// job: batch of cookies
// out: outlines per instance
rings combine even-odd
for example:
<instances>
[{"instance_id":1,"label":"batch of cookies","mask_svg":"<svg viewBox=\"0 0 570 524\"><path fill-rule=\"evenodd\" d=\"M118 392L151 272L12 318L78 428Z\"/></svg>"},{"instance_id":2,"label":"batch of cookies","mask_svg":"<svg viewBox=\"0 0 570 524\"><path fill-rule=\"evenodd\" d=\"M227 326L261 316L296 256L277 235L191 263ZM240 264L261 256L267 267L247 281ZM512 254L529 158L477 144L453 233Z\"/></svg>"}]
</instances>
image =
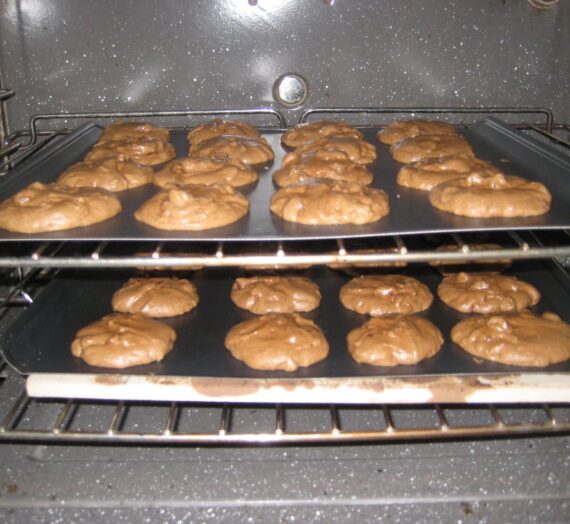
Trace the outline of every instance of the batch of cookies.
<instances>
[{"instance_id":1,"label":"batch of cookies","mask_svg":"<svg viewBox=\"0 0 570 524\"><path fill-rule=\"evenodd\" d=\"M168 130L148 124L119 122L107 127L83 161L68 168L53 184L34 183L0 204L0 227L14 232L33 233L82 227L111 218L121 212L121 202L114 194L152 183L161 189L134 212L135 219L157 229L182 231L205 230L234 223L249 212L249 200L239 189L256 182L258 175L252 166L267 164L275 158L270 145L254 127L235 121L216 120L193 129L188 133L189 157L177 158ZM364 140L362 132L342 122L317 122L296 126L283 134L282 143L289 151L272 177L276 190L269 202L270 211L284 220L312 226L370 223L381 219L391 212L387 193L371 186L375 175L366 167L377 159L376 147ZM429 202L438 209L463 216L479 218L533 216L548 212L552 196L543 184L504 174L498 168L476 157L467 141L448 123L415 120L395 122L378 133L379 142L389 144L393 158L404 165L396 176L399 185L429 192ZM449 308L475 315L458 323L451 331L451 339L469 353L483 359L519 366L545 366L570 359L570 326L551 312L539 316L527 311L540 300L540 292L526 282L492 271L451 273L439 284L438 296ZM238 307L259 315L233 327L225 336L225 346L233 356L254 369L291 371L323 361L330 351L326 336L316 323L302 315L319 307L321 296L318 286L306 277L263 275L236 279L231 291L231 300ZM357 363L378 366L411 365L436 355L445 339L437 326L420 314L430 308L435 298L421 281L399 274L360 275L342 286L338 300L347 309L372 318L346 334L348 351ZM110 304L115 312L80 330L72 344L72 354L97 367L122 368L160 361L170 352L176 339L175 329L155 319L185 314L198 306L198 292L190 280L175 278L133 278L115 293ZM331 269L341 269L347 264L335 264Z\"/></svg>"}]
</instances>

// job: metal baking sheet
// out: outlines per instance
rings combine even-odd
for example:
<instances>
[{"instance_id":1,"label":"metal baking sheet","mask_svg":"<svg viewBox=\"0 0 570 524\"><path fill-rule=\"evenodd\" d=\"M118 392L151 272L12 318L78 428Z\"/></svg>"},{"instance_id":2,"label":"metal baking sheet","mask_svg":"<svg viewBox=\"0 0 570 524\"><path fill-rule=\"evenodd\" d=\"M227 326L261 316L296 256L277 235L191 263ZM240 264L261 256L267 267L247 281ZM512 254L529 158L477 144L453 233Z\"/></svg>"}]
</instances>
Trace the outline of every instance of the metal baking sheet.
<instances>
[{"instance_id":1,"label":"metal baking sheet","mask_svg":"<svg viewBox=\"0 0 570 524\"><path fill-rule=\"evenodd\" d=\"M436 297L431 308L424 314L444 333L445 345L436 356L413 366L379 367L357 364L347 352L346 339L348 332L364 323L369 317L345 309L338 300L339 288L351 278L343 272L322 268L315 268L300 273L310 278L320 286L322 297L320 308L303 316L314 320L323 330L330 344L330 354L324 361L292 373L253 370L231 356L224 346L224 337L231 327L256 315L240 309L231 303L230 290L235 277L246 273L237 269L207 269L188 275L197 287L200 297L199 306L190 313L163 321L176 329L178 339L171 353L160 363L121 370L113 370L92 367L70 354L70 346L75 334L79 329L111 312L111 296L133 272L125 271L66 271L55 278L1 340L1 346L5 359L21 373L109 374L114 372L146 376L210 377L253 380L264 379L335 379L414 376L422 378L439 376L474 375L481 376L509 373L570 373L570 362L537 369L502 365L474 358L450 341L450 329L460 320L469 317L448 307L437 299L436 288L442 277L437 271L426 265L408 266L401 272L419 279L429 287ZM516 264L507 272L533 284L541 291L542 299L533 310L537 312L552 311L570 322L570 285L566 276L550 262L526 261Z\"/></svg>"},{"instance_id":2,"label":"metal baking sheet","mask_svg":"<svg viewBox=\"0 0 570 524\"><path fill-rule=\"evenodd\" d=\"M390 215L374 223L361 226L307 226L283 221L269 211L269 200L276 189L272 181L271 173L278 168L286 151L280 144L281 131L275 130L262 132L275 151L275 162L257 169L260 175L259 182L244 190L251 202L250 214L233 225L201 232L174 232L158 230L135 221L133 212L159 190L151 185L118 194L124 209L117 217L93 226L58 232L32 235L14 234L0 229L0 241L13 240L212 240L216 241L287 240L363 237L399 234L403 235L427 233L530 229L554 229L570 227L570 186L567 182L570 171L570 160L559 152L495 119L489 117L463 132L478 156L500 167L508 174L514 174L545 183L553 195L552 209L542 217L506 219L477 219L456 216L436 210L429 203L426 192L401 187L396 184L396 174L401 165L392 159L387 146L376 141L376 129L364 129L365 138L378 148L378 160L368 167L376 174L373 186L384 189L389 194L391 205ZM5 199L34 181L52 182L70 165L82 159L101 134L102 128L88 123L33 157L29 162L17 167L0 185L0 200ZM186 131L173 131L172 140L179 157L187 155Z\"/></svg>"}]
</instances>

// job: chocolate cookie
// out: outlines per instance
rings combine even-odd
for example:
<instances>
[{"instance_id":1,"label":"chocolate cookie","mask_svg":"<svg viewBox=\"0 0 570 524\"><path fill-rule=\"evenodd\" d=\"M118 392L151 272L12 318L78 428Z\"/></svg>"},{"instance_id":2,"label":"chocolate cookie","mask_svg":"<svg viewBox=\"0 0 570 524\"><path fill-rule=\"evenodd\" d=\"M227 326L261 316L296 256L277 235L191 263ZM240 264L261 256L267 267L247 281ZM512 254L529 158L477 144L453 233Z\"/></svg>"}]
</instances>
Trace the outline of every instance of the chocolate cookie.
<instances>
[{"instance_id":1,"label":"chocolate cookie","mask_svg":"<svg viewBox=\"0 0 570 524\"><path fill-rule=\"evenodd\" d=\"M141 315L136 315L118 313L108 315L78 331L71 347L71 351L73 355L82 359L91 366L110 368L123 368L142 365L160 361L170 352L176 339L176 334L173 328L160 322Z\"/></svg>"},{"instance_id":2,"label":"chocolate cookie","mask_svg":"<svg viewBox=\"0 0 570 524\"><path fill-rule=\"evenodd\" d=\"M332 160L336 161L341 160L354 162L360 164L367 164L371 163L376 159L377 155L375 146L361 139L346 137L335 137L331 137L318 139L298 147L292 152L287 154L284 158L282 164L284 167L292 163L299 163L299 155L312 155L321 160Z\"/></svg>"},{"instance_id":3,"label":"chocolate cookie","mask_svg":"<svg viewBox=\"0 0 570 524\"><path fill-rule=\"evenodd\" d=\"M300 124L286 131L283 135L281 140L282 144L288 147L295 148L317 139L331 137L333 136L338 137L342 136L359 139L363 139L363 134L359 131L344 122L324 121L319 121L315 122Z\"/></svg>"},{"instance_id":4,"label":"chocolate cookie","mask_svg":"<svg viewBox=\"0 0 570 524\"><path fill-rule=\"evenodd\" d=\"M233 135L257 138L261 136L259 132L252 126L239 121L231 121L216 119L208 123L196 127L189 132L188 137L188 141L190 145L195 145L215 137L223 135Z\"/></svg>"},{"instance_id":5,"label":"chocolate cookie","mask_svg":"<svg viewBox=\"0 0 570 524\"><path fill-rule=\"evenodd\" d=\"M85 162L91 162L109 158L116 158L120 160L132 160L143 165L157 165L172 159L177 155L174 146L169 143L149 137L144 136L142 137L129 137L118 140L107 141L95 144L85 157Z\"/></svg>"},{"instance_id":6,"label":"chocolate cookie","mask_svg":"<svg viewBox=\"0 0 570 524\"><path fill-rule=\"evenodd\" d=\"M413 315L398 315L393 317L383 318L373 318L369 320L362 326L351 331L347 337L348 349L354 360L360 363L378 366L412 365L435 355L440 349L443 343L443 337L440 331L428 320L422 317Z\"/></svg>"},{"instance_id":7,"label":"chocolate cookie","mask_svg":"<svg viewBox=\"0 0 570 524\"><path fill-rule=\"evenodd\" d=\"M416 120L397 120L382 130L377 133L377 137L380 142L391 145L399 142L407 138L415 137L419 135L453 135L457 134L455 127L449 123L436 121L418 119Z\"/></svg>"},{"instance_id":8,"label":"chocolate cookie","mask_svg":"<svg viewBox=\"0 0 570 524\"><path fill-rule=\"evenodd\" d=\"M468 143L461 136L452 134L446 135L419 135L415 137L405 139L391 146L390 150L393 157L396 161L403 163L410 163L429 158L438 158L453 155L462 154L470 157L474 157L474 153Z\"/></svg>"},{"instance_id":9,"label":"chocolate cookie","mask_svg":"<svg viewBox=\"0 0 570 524\"><path fill-rule=\"evenodd\" d=\"M235 159L249 165L261 164L269 162L274 159L274 154L269 144L264 138L258 137L248 137L228 135L221 135L193 144L190 148L190 157L200 157L209 156L213 157Z\"/></svg>"},{"instance_id":10,"label":"chocolate cookie","mask_svg":"<svg viewBox=\"0 0 570 524\"><path fill-rule=\"evenodd\" d=\"M171 317L181 315L195 308L198 303L198 295L195 287L189 280L174 278L132 278L112 295L112 306L115 311L125 313L139 313L153 318Z\"/></svg>"},{"instance_id":11,"label":"chocolate cookie","mask_svg":"<svg viewBox=\"0 0 570 524\"><path fill-rule=\"evenodd\" d=\"M295 314L268 314L245 321L233 327L226 336L225 345L235 358L242 361L251 368L262 370L271 370L294 371L301 367L306 367L322 360L328 355L329 347L326 339L321 329L312 321Z\"/></svg>"}]
</instances>

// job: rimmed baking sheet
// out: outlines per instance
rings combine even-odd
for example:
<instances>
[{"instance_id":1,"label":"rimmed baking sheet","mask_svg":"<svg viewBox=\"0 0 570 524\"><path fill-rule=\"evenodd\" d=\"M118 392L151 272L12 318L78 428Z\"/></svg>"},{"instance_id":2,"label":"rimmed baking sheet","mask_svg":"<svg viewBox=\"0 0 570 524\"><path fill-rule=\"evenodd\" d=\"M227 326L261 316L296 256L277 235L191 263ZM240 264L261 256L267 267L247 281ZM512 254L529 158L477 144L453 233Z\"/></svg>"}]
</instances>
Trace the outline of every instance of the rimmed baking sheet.
<instances>
[{"instance_id":1,"label":"rimmed baking sheet","mask_svg":"<svg viewBox=\"0 0 570 524\"><path fill-rule=\"evenodd\" d=\"M281 130L264 131L263 135L270 143L275 153L275 160L271 165L259 167L259 182L244 190L251 202L250 214L233 225L201 232L172 232L158 230L135 221L133 213L140 205L159 190L152 185L117 194L123 203L123 212L113 219L87 227L52 233L25 235L0 230L0 241L27 240L212 240L217 241L288 240L365 237L399 234L403 235L427 233L531 229L557 229L570 227L570 186L567 182L570 171L570 160L559 152L495 119L488 118L474 125L463 133L479 157L490 161L508 173L544 182L553 195L552 209L545 216L513 219L476 219L457 216L439 211L429 204L426 192L402 187L396 184L396 174L401 165L392 159L387 146L378 142L376 138L377 129L363 129L367 141L375 145L378 151L378 160L369 166L375 175L373 186L384 189L389 195L391 204L390 215L374 223L361 226L306 226L283 221L269 211L269 201L275 190L271 175L280 165L286 151L280 144ZM70 165L82 159L101 134L102 128L92 124L86 124L58 142L54 143L12 172L11 176L0 182L0 200L5 199L35 181L52 182ZM187 155L186 131L173 131L172 140L179 158Z\"/></svg>"},{"instance_id":2,"label":"rimmed baking sheet","mask_svg":"<svg viewBox=\"0 0 570 524\"><path fill-rule=\"evenodd\" d=\"M5 359L20 372L36 374L30 382L36 384L35 395L54 396L64 385L62 374L81 391L83 396L99 398L103 391L128 394L153 396L145 400L162 399L168 390L175 400L211 400L209 401L249 400L291 402L321 402L327 398L338 398L338 402L357 402L360 397L355 393L361 388L363 403L372 396L393 398L397 401L404 401L428 402L430 397L424 391L433 387L454 392L446 401L455 402L476 390L494 390L489 383L513 386L523 379L533 384L533 391L542 387L550 393L549 401L570 399L570 362L543 368L527 368L503 365L476 359L451 342L449 334L453 324L468 316L451 309L436 298L432 307L423 314L439 327L445 337L445 345L435 357L413 366L379 367L357 364L346 351L346 334L363 323L369 318L347 310L338 301L339 288L351 278L344 273L324 268L316 268L300 273L313 279L320 286L323 297L320 308L304 316L312 319L323 329L331 348L330 355L322 362L293 373L255 371L233 358L224 347L224 337L232 326L255 315L235 307L230 299L230 289L235 277L244 273L240 270L212 269L200 271L189 276L197 286L201 299L196 311L165 321L176 329L178 338L173 351L160 363L118 371L91 367L71 355L69 348L76 332L82 327L111 312L110 297L132 273L121 271L64 272L55 279L3 337L1 347ZM570 287L566 276L550 262L526 261L516 264L507 272L531 283L541 291L542 299L533 310L537 312L552 311L570 321ZM435 292L441 277L437 271L424 265L405 268L402 273L418 278ZM51 374L56 374L58 383L44 389L36 385L49 383ZM88 385L84 390L78 384ZM459 398L458 387L463 393Z\"/></svg>"}]
</instances>

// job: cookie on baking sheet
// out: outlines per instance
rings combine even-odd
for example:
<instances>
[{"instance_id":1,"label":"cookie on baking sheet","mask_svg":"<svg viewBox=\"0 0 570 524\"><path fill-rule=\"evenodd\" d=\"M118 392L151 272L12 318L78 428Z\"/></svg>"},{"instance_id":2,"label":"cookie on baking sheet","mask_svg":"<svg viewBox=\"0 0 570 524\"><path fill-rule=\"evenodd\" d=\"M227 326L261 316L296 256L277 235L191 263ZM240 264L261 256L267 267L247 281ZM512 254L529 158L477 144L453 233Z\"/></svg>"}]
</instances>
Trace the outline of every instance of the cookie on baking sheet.
<instances>
[{"instance_id":1,"label":"cookie on baking sheet","mask_svg":"<svg viewBox=\"0 0 570 524\"><path fill-rule=\"evenodd\" d=\"M142 137L129 137L118 140L109 141L95 144L85 157L85 162L91 162L101 160L107 158L117 158L121 160L131 160L143 165L155 165L163 163L172 159L177 155L174 146L169 143L149 137L144 136Z\"/></svg>"},{"instance_id":2,"label":"cookie on baking sheet","mask_svg":"<svg viewBox=\"0 0 570 524\"><path fill-rule=\"evenodd\" d=\"M114 311L125 313L137 313L156 318L171 317L181 315L190 311L195 308L199 300L197 291L194 285L186 279L170 278L131 278L118 290L112 296L112 306Z\"/></svg>"},{"instance_id":3,"label":"cookie on baking sheet","mask_svg":"<svg viewBox=\"0 0 570 524\"><path fill-rule=\"evenodd\" d=\"M438 158L453 155L462 154L474 158L474 154L470 146L464 138L459 135L451 134L449 135L419 135L415 137L405 139L391 146L390 151L395 160L402 163L410 163L429 158Z\"/></svg>"},{"instance_id":4,"label":"cookie on baking sheet","mask_svg":"<svg viewBox=\"0 0 570 524\"><path fill-rule=\"evenodd\" d=\"M91 225L108 219L120 213L122 209L121 203L116 196L107 191L94 188L77 188L62 186L58 184L45 184L38 182L34 182L26 188L0 203L0 228L13 232L22 233L38 233L64 230Z\"/></svg>"},{"instance_id":5,"label":"cookie on baking sheet","mask_svg":"<svg viewBox=\"0 0 570 524\"><path fill-rule=\"evenodd\" d=\"M368 314L372 316L379 316L391 314L407 314L416 313L428 309L433 301L433 296L427 286L415 279L404 275L371 275L354 278L341 288L339 298L344 307L361 314Z\"/></svg>"},{"instance_id":6,"label":"cookie on baking sheet","mask_svg":"<svg viewBox=\"0 0 570 524\"><path fill-rule=\"evenodd\" d=\"M443 336L436 326L428 320L420 316L412 315L399 315L390 317L370 319L362 326L351 331L347 337L348 349L353 358L359 363L381 366L412 365L435 355L440 349L443 343Z\"/></svg>"},{"instance_id":7,"label":"cookie on baking sheet","mask_svg":"<svg viewBox=\"0 0 570 524\"><path fill-rule=\"evenodd\" d=\"M509 365L539 367L544 367L570 359L570 325L562 320L555 314L548 312L541 315L535 315L527 311L516 313L509 313L497 315L474 316L460 322L454 326L451 332L451 337L453 341L466 351L477 357Z\"/></svg>"},{"instance_id":8,"label":"cookie on baking sheet","mask_svg":"<svg viewBox=\"0 0 570 524\"><path fill-rule=\"evenodd\" d=\"M142 122L128 122L119 120L104 129L103 133L97 143L102 144L106 142L121 140L128 138L144 138L146 137L168 143L170 136L169 130L150 124Z\"/></svg>"},{"instance_id":9,"label":"cookie on baking sheet","mask_svg":"<svg viewBox=\"0 0 570 524\"><path fill-rule=\"evenodd\" d=\"M402 186L425 191L429 191L439 184L476 173L480 173L485 176L500 174L500 170L489 163L469 156L464 154L460 154L439 158L430 158L404 165L399 171L397 177L397 183Z\"/></svg>"},{"instance_id":10,"label":"cookie on baking sheet","mask_svg":"<svg viewBox=\"0 0 570 524\"><path fill-rule=\"evenodd\" d=\"M164 188L168 186L179 186L199 184L211 185L216 184L228 184L234 187L239 187L253 183L258 179L257 175L251 167L238 160L228 158L197 157L193 158L181 158L171 161L160 170L154 174L153 183L158 186Z\"/></svg>"},{"instance_id":11,"label":"cookie on baking sheet","mask_svg":"<svg viewBox=\"0 0 570 524\"><path fill-rule=\"evenodd\" d=\"M359 225L374 222L389 214L390 208L388 196L385 192L379 189L365 187L357 183L342 181L332 181L322 180L317 182L293 185L282 188L272 196L270 207L271 211L287 221L310 225L327 225L350 224Z\"/></svg>"},{"instance_id":12,"label":"cookie on baking sheet","mask_svg":"<svg viewBox=\"0 0 570 524\"><path fill-rule=\"evenodd\" d=\"M457 132L454 126L445 122L418 119L414 120L397 120L393 122L388 126L377 133L377 137L380 142L391 145L399 142L407 138L411 138L420 135L455 135Z\"/></svg>"},{"instance_id":13,"label":"cookie on baking sheet","mask_svg":"<svg viewBox=\"0 0 570 524\"><path fill-rule=\"evenodd\" d=\"M252 126L243 122L237 121L231 121L218 119L214 119L213 121L196 127L191 130L188 135L188 141L190 145L195 145L215 137L223 135L234 135L248 137L258 138L262 135Z\"/></svg>"},{"instance_id":14,"label":"cookie on baking sheet","mask_svg":"<svg viewBox=\"0 0 570 524\"><path fill-rule=\"evenodd\" d=\"M97 321L79 330L74 339L71 346L71 353L92 366L111 368L124 368L142 365L160 361L170 352L176 339L176 334L173 328L160 322L141 315L116 313L108 315Z\"/></svg>"},{"instance_id":15,"label":"cookie on baking sheet","mask_svg":"<svg viewBox=\"0 0 570 524\"><path fill-rule=\"evenodd\" d=\"M74 164L61 174L57 181L58 184L70 187L90 187L103 189L114 192L120 192L142 186L151 183L154 172L152 168L148 166L144 166L130 160L120 160L116 158L107 158L90 162L82 162Z\"/></svg>"},{"instance_id":16,"label":"cookie on baking sheet","mask_svg":"<svg viewBox=\"0 0 570 524\"><path fill-rule=\"evenodd\" d=\"M190 186L164 189L143 204L135 213L135 218L140 221L157 229L179 231L200 231L224 226L235 222L247 214L249 209L249 201L245 196L237 192L230 185L192 185Z\"/></svg>"},{"instance_id":17,"label":"cookie on baking sheet","mask_svg":"<svg viewBox=\"0 0 570 524\"><path fill-rule=\"evenodd\" d=\"M189 151L189 157L199 157L210 156L214 157L235 159L249 165L262 164L270 162L274 159L274 154L268 142L263 137L249 137L229 135L219 135L192 145Z\"/></svg>"},{"instance_id":18,"label":"cookie on baking sheet","mask_svg":"<svg viewBox=\"0 0 570 524\"><path fill-rule=\"evenodd\" d=\"M523 217L543 215L549 211L552 197L549 191L542 183L530 181L519 177L500 174L489 176L484 176L480 174L474 174L466 177L449 181L436 186L429 194L429 201L435 208L457 215L471 217L487 218L498 217Z\"/></svg>"},{"instance_id":19,"label":"cookie on baking sheet","mask_svg":"<svg viewBox=\"0 0 570 524\"><path fill-rule=\"evenodd\" d=\"M270 370L294 371L301 367L306 367L314 364L324 359L328 355L329 349L328 343L322 331L312 320L306 319L296 314L279 314L273 313L254 318L243 322L233 327L227 334L225 338L225 345L235 358L240 360L253 369Z\"/></svg>"},{"instance_id":20,"label":"cookie on baking sheet","mask_svg":"<svg viewBox=\"0 0 570 524\"><path fill-rule=\"evenodd\" d=\"M368 164L373 162L377 157L376 147L373 145L361 139L346 137L335 137L331 137L318 139L300 146L293 151L287 154L283 159L282 166L284 167L292 163L299 163L299 155L305 155L312 154L317 158L323 160L348 160L360 164Z\"/></svg>"},{"instance_id":21,"label":"cookie on baking sheet","mask_svg":"<svg viewBox=\"0 0 570 524\"><path fill-rule=\"evenodd\" d=\"M535 287L515 277L501 275L494 273L485 273L481 272L473 273L460 272L445 277L437 288L439 298L447 305L463 313L496 313L521 311L538 303L541 295Z\"/></svg>"},{"instance_id":22,"label":"cookie on baking sheet","mask_svg":"<svg viewBox=\"0 0 570 524\"><path fill-rule=\"evenodd\" d=\"M307 312L317 308L321 299L321 294L318 286L308 278L287 276L256 276L249 278L239 278L234 282L231 292L231 299L238 307L248 310L256 314Z\"/></svg>"},{"instance_id":23,"label":"cookie on baking sheet","mask_svg":"<svg viewBox=\"0 0 570 524\"><path fill-rule=\"evenodd\" d=\"M323 160L314 154L308 154L304 155L298 155L298 161L290 163L273 173L273 180L276 185L280 187L285 187L291 185L319 179L334 180L339 180L358 183L364 185L368 185L372 183L373 179L373 175L365 166L349 160Z\"/></svg>"},{"instance_id":24,"label":"cookie on baking sheet","mask_svg":"<svg viewBox=\"0 0 570 524\"><path fill-rule=\"evenodd\" d=\"M483 265L488 265L497 266L492 268L493 272L499 272L512 264L512 259L482 259L452 260L442 259L440 260L434 260L427 262L431 266L439 269L443 274L450 273L455 273L452 266L450 269L448 266ZM454 244L439 245L436 250L438 252L453 252L464 251L466 254L472 251L481 251L502 249L501 245L490 243L468 243L461 246ZM488 272L491 272L486 268L484 269Z\"/></svg>"},{"instance_id":25,"label":"cookie on baking sheet","mask_svg":"<svg viewBox=\"0 0 570 524\"><path fill-rule=\"evenodd\" d=\"M300 124L286 131L282 136L281 140L282 144L288 147L295 148L320 138L325 138L334 136L338 137L342 136L359 139L363 139L363 134L353 127L344 122L338 121L319 121L315 122Z\"/></svg>"}]
</instances>

